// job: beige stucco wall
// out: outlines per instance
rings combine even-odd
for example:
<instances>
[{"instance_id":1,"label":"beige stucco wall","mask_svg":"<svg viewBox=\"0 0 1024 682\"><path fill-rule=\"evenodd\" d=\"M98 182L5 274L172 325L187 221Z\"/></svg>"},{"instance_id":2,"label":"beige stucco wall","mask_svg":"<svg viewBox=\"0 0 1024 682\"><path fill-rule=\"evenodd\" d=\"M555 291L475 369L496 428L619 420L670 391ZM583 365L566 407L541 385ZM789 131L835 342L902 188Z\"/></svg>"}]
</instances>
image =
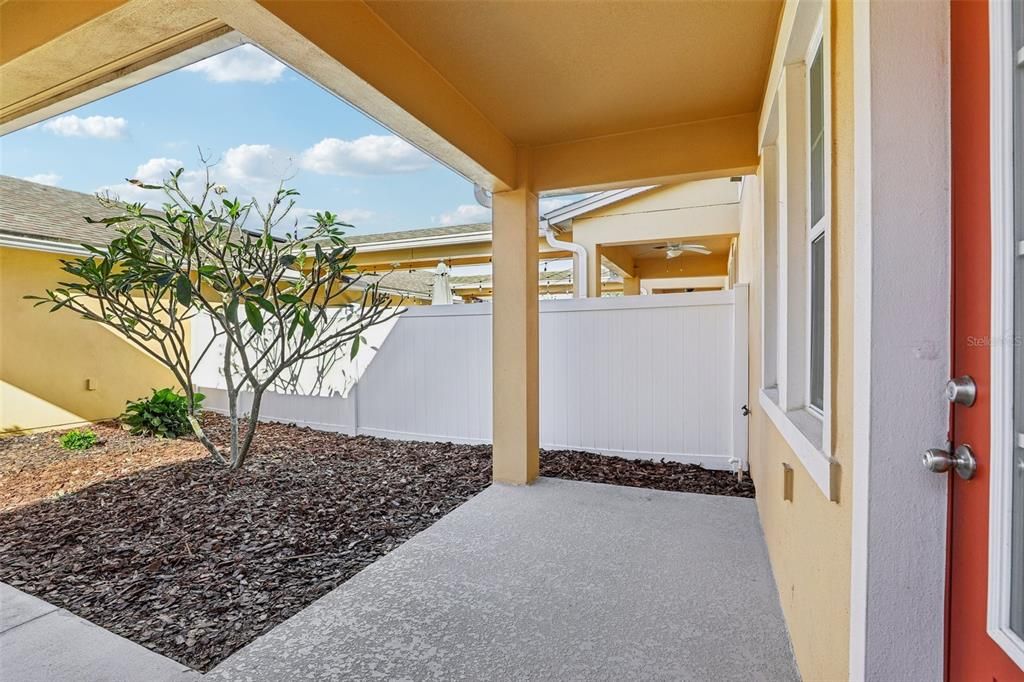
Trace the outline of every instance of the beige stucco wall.
<instances>
[{"instance_id":1,"label":"beige stucco wall","mask_svg":"<svg viewBox=\"0 0 1024 682\"><path fill-rule=\"evenodd\" d=\"M112 331L64 310L52 314L46 306L35 307L22 296L41 293L69 276L60 270L60 255L20 249L0 248L0 429L7 430L35 428L114 417L122 413L126 401L148 395L151 389L176 385L168 370ZM86 382L91 379L96 390L87 390Z\"/></svg>"},{"instance_id":2,"label":"beige stucco wall","mask_svg":"<svg viewBox=\"0 0 1024 682\"><path fill-rule=\"evenodd\" d=\"M573 241L584 244L597 243L606 245L661 241L666 239L737 233L739 224L738 203L738 184L725 179L716 179L690 182L660 187L593 211L572 221Z\"/></svg>"},{"instance_id":3,"label":"beige stucco wall","mask_svg":"<svg viewBox=\"0 0 1024 682\"><path fill-rule=\"evenodd\" d=\"M848 2L833 5L833 101L832 312L832 363L833 455L840 465L839 502L830 502L806 472L800 462L758 403L761 380L761 311L762 307L760 210L752 203L761 201L755 179L743 196L739 281L750 282L750 395L749 454L751 474L757 487L757 503L774 574L801 674L805 680L839 680L848 678L850 597L852 456L852 280L853 276L852 169L852 12ZM783 500L783 462L793 468L793 501Z\"/></svg>"}]
</instances>

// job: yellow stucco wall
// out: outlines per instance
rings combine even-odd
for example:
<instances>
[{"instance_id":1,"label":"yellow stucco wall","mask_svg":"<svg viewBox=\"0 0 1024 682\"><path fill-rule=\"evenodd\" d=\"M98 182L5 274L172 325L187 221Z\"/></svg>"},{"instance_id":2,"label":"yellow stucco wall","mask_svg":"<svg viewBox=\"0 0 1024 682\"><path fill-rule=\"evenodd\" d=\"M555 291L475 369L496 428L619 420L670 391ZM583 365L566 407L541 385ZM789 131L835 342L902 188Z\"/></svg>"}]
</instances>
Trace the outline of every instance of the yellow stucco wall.
<instances>
[{"instance_id":1,"label":"yellow stucco wall","mask_svg":"<svg viewBox=\"0 0 1024 682\"><path fill-rule=\"evenodd\" d=\"M708 179L659 187L589 212L572 220L571 236L561 236L584 247L588 255L588 296L599 296L599 267L605 258L627 279L638 280L630 285L638 292L641 279L692 276L726 275L728 255L726 246L716 247L718 252L709 256L687 254L671 261L663 259L634 259L620 246L624 245L736 235L739 230L739 185L726 178Z\"/></svg>"},{"instance_id":2,"label":"yellow stucco wall","mask_svg":"<svg viewBox=\"0 0 1024 682\"><path fill-rule=\"evenodd\" d=\"M572 228L573 240L582 244L598 243L608 245L722 234L736 234L739 225L738 202L738 185L723 178L683 183L654 189L590 212L573 220Z\"/></svg>"},{"instance_id":3,"label":"yellow stucco wall","mask_svg":"<svg viewBox=\"0 0 1024 682\"><path fill-rule=\"evenodd\" d=\"M168 370L114 332L67 311L52 313L45 307L33 308L32 302L23 299L24 295L41 293L67 276L59 270L59 255L19 249L0 248L0 430L36 428L113 417L122 413L126 401L148 395L151 389L176 385ZM86 382L91 379L96 390L87 390Z\"/></svg>"},{"instance_id":4,"label":"yellow stucco wall","mask_svg":"<svg viewBox=\"0 0 1024 682\"><path fill-rule=\"evenodd\" d=\"M838 503L828 501L757 402L761 381L761 239L759 211L745 206L740 242L740 281L750 282L750 396L749 453L751 474L757 486L757 502L773 570L800 672L805 680L840 680L848 678L850 593L852 473L852 398L853 240L852 9L847 2L834 3L832 13L833 66L832 81L833 112L832 299L832 367L833 455L841 467ZM783 462L793 468L793 501L783 500ZM743 199L753 201L757 191Z\"/></svg>"}]
</instances>

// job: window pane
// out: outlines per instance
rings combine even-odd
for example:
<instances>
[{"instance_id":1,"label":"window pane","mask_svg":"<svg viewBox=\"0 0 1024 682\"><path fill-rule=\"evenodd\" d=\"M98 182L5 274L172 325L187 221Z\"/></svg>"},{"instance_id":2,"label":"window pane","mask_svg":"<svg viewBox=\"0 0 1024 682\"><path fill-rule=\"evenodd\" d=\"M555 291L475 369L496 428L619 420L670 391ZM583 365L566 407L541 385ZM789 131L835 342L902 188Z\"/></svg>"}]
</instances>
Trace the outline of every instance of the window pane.
<instances>
[{"instance_id":1,"label":"window pane","mask_svg":"<svg viewBox=\"0 0 1024 682\"><path fill-rule=\"evenodd\" d=\"M1012 497L1011 606L1010 625L1017 634L1024 638L1024 441L1024 357L1024 257L1019 256L1015 259L1014 280L1014 330L1013 334L1014 358L1013 382L1014 410L1013 419L1014 431ZM1014 210L1014 239L1017 244L1024 242L1024 105L1024 67L1018 66L1014 78L1013 92L1014 112L1014 152L1013 156ZM1013 4L1013 42L1018 50L1024 47L1024 5L1018 2Z\"/></svg>"},{"instance_id":2,"label":"window pane","mask_svg":"<svg viewBox=\"0 0 1024 682\"><path fill-rule=\"evenodd\" d=\"M824 189L825 179L824 156L825 149L824 130L825 113L824 106L824 81L822 47L820 43L811 64L809 73L810 101L810 119L809 123L810 139L810 159L811 225L816 225L824 216Z\"/></svg>"},{"instance_id":3,"label":"window pane","mask_svg":"<svg viewBox=\"0 0 1024 682\"><path fill-rule=\"evenodd\" d=\"M810 367L810 405L823 410L824 377L824 329L825 261L825 235L820 235L811 244L811 292L810 301L811 309L810 322L811 326Z\"/></svg>"}]
</instances>

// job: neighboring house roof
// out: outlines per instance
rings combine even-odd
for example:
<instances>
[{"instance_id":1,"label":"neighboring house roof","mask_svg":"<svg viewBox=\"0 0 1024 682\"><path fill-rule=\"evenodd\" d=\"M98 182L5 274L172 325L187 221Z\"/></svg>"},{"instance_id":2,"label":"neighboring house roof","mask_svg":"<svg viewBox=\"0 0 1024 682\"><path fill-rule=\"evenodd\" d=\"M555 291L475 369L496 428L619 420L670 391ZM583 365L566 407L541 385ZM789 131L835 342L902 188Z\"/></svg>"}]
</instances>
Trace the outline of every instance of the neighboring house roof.
<instances>
[{"instance_id":1,"label":"neighboring house roof","mask_svg":"<svg viewBox=\"0 0 1024 682\"><path fill-rule=\"evenodd\" d=\"M365 235L346 235L345 239L349 244L357 245L374 243L429 239L491 231L491 223L476 223L472 224L442 226Z\"/></svg>"},{"instance_id":2,"label":"neighboring house roof","mask_svg":"<svg viewBox=\"0 0 1024 682\"><path fill-rule=\"evenodd\" d=\"M363 281L369 283L379 282L380 290L416 298L430 298L433 290L433 274L425 271L410 271L402 270L378 274L366 273L362 275Z\"/></svg>"},{"instance_id":3,"label":"neighboring house roof","mask_svg":"<svg viewBox=\"0 0 1024 682\"><path fill-rule=\"evenodd\" d=\"M98 246L107 244L115 234L114 229L103 224L89 224L83 217L98 219L115 216L116 212L102 206L96 196L36 183L13 177L0 175L0 235L8 235L13 239L36 240L76 246L83 243Z\"/></svg>"},{"instance_id":4,"label":"neighboring house roof","mask_svg":"<svg viewBox=\"0 0 1024 682\"><path fill-rule=\"evenodd\" d=\"M96 196L0 175L0 244L68 253L80 252L78 247L82 244L105 246L116 234L115 229L102 224L91 224L84 221L85 216L96 219L116 216L117 212L103 206ZM381 281L381 289L388 292L421 298L430 298L432 286L432 275L428 273L409 273L404 271L378 275L365 275L367 282Z\"/></svg>"},{"instance_id":5,"label":"neighboring house roof","mask_svg":"<svg viewBox=\"0 0 1024 682\"><path fill-rule=\"evenodd\" d=\"M470 224L447 226L365 235L346 235L345 239L351 245L357 246L361 251L367 252L380 251L398 248L406 248L482 242L489 242L491 238L491 223L474 223Z\"/></svg>"}]
</instances>

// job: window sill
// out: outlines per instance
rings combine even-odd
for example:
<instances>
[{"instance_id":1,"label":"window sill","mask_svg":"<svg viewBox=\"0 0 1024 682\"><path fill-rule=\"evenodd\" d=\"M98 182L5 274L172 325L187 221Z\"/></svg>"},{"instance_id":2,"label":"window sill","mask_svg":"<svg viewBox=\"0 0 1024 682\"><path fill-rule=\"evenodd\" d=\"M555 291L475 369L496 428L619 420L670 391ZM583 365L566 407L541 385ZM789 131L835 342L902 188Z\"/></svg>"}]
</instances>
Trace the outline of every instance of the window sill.
<instances>
[{"instance_id":1,"label":"window sill","mask_svg":"<svg viewBox=\"0 0 1024 682\"><path fill-rule=\"evenodd\" d=\"M773 388L759 391L759 401L760 405L816 484L829 501L838 502L839 466L835 459L826 454L821 446L822 440L822 421L805 410L783 411L777 401L777 391Z\"/></svg>"}]
</instances>

